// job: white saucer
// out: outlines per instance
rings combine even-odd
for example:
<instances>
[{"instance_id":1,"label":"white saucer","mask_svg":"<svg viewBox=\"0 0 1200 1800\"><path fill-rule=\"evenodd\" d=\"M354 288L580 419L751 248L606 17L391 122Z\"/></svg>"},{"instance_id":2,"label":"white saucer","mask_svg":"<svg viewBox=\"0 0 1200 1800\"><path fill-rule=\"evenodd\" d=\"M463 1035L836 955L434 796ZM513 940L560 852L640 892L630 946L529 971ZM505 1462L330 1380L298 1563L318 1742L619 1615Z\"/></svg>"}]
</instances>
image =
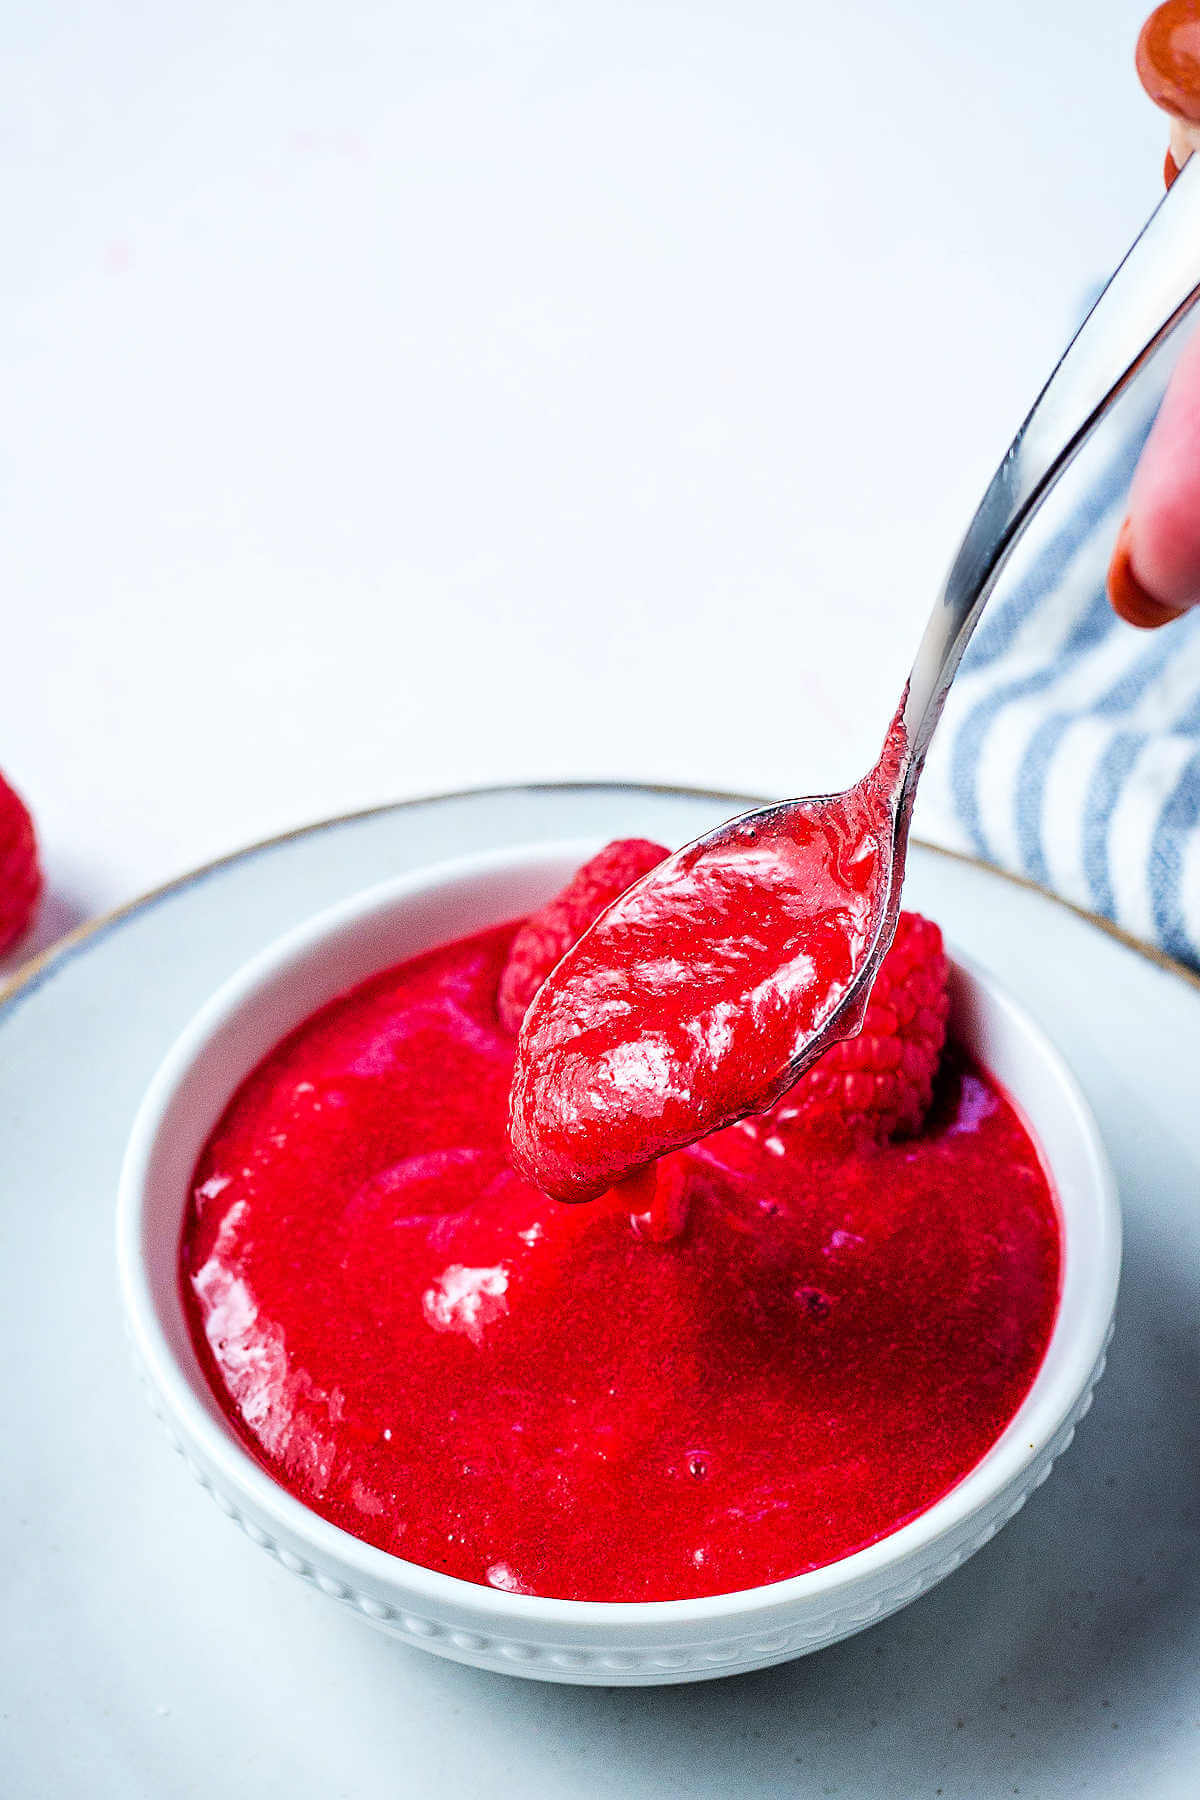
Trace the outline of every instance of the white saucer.
<instances>
[{"instance_id":1,"label":"white saucer","mask_svg":"<svg viewBox=\"0 0 1200 1800\"><path fill-rule=\"evenodd\" d=\"M995 1542L932 1594L889 1622L803 1662L727 1682L648 1692L529 1687L420 1656L345 1621L231 1531L162 1445L123 1350L112 1270L112 1193L130 1116L161 1053L213 986L283 928L360 886L455 854L532 840L633 832L677 843L737 808L734 798L619 787L542 787L457 795L332 823L244 853L142 902L32 968L0 1005L0 1245L6 1277L0 1324L6 1446L0 1460L0 1789L7 1800L41 1797L382 1796L777 1796L1135 1796L1195 1800L1200 1740L1200 987L1031 889L931 850L914 850L906 896L1022 998L1067 1055L1099 1115L1123 1190L1127 1238L1116 1344L1095 1406L1055 1477Z\"/></svg>"}]
</instances>

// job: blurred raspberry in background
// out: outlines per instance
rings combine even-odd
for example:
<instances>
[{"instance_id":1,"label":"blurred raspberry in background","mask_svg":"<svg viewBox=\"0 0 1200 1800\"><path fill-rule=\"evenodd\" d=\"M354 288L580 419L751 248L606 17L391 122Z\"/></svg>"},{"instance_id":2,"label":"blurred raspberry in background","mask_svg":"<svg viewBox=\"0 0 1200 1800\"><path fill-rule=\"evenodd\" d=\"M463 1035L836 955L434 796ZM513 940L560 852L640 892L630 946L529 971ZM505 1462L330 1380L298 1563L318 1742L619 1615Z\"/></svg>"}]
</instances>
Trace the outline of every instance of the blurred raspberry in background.
<instances>
[{"instance_id":1,"label":"blurred raspberry in background","mask_svg":"<svg viewBox=\"0 0 1200 1800\"><path fill-rule=\"evenodd\" d=\"M24 934L33 921L42 889L42 876L32 818L22 799L0 773L0 956L10 950Z\"/></svg>"}]
</instances>

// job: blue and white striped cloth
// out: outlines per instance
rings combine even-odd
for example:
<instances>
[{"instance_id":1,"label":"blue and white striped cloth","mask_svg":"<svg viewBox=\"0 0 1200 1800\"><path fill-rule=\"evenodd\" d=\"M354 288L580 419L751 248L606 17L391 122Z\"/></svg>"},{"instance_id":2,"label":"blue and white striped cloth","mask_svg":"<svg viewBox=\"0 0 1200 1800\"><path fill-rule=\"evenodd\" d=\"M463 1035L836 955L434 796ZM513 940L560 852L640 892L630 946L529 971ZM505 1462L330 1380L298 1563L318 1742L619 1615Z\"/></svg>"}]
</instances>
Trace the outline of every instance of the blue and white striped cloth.
<instances>
[{"instance_id":1,"label":"blue and white striped cloth","mask_svg":"<svg viewBox=\"0 0 1200 1800\"><path fill-rule=\"evenodd\" d=\"M1200 965L1200 611L1157 633L1138 632L1114 619L1103 587L1107 563L1125 509L1128 488L1163 383L1125 405L1043 513L985 612L948 701L919 797L916 828L921 835L1024 875L1187 962Z\"/></svg>"}]
</instances>

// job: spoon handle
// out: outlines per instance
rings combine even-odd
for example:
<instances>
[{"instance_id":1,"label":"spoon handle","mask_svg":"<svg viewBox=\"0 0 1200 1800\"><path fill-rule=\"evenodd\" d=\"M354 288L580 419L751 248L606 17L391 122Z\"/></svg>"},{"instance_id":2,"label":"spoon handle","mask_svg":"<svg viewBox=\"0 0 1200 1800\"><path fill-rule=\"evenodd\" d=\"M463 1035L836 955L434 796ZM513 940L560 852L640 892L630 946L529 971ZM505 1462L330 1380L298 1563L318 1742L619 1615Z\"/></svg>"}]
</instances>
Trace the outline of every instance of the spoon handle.
<instances>
[{"instance_id":1,"label":"spoon handle","mask_svg":"<svg viewBox=\"0 0 1200 1800\"><path fill-rule=\"evenodd\" d=\"M1107 284L1038 397L988 487L961 544L924 633L910 677L903 715L907 738L903 788L905 813L910 809L920 771L951 682L988 597L1015 544L1071 460L1150 355L1200 298L1200 155L1193 154Z\"/></svg>"}]
</instances>

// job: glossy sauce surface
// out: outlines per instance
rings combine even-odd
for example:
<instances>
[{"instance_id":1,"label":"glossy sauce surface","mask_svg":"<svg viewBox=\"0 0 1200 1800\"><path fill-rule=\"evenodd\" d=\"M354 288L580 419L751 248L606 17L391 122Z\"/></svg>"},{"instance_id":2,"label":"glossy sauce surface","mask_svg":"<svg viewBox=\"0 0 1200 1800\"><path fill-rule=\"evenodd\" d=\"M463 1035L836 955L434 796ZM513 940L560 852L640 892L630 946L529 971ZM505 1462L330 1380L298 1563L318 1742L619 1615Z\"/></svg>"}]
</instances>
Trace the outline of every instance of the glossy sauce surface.
<instances>
[{"instance_id":1,"label":"glossy sauce surface","mask_svg":"<svg viewBox=\"0 0 1200 1800\"><path fill-rule=\"evenodd\" d=\"M514 1046L495 1018L496 987L512 932L504 927L441 949L376 978L313 1016L244 1082L200 1160L181 1245L181 1281L197 1344L219 1401L263 1465L312 1508L359 1537L428 1567L501 1588L582 1599L634 1601L718 1593L795 1575L867 1544L931 1504L975 1464L1016 1410L1043 1356L1058 1302L1057 1214L1036 1151L1012 1108L985 1074L952 1053L924 1136L902 1145L854 1149L796 1138L786 1103L674 1157L675 1235L656 1243L615 1194L586 1207L562 1207L515 1174L507 1161L506 1114Z\"/></svg>"},{"instance_id":2,"label":"glossy sauce surface","mask_svg":"<svg viewBox=\"0 0 1200 1800\"><path fill-rule=\"evenodd\" d=\"M842 999L876 936L890 864L891 820L885 784L873 778L845 794L784 813L778 822L734 828L716 846L707 841L669 857L610 907L555 968L530 1006L521 1033L511 1101L511 1142L516 1165L543 1189L563 1200L588 1200L667 1151L686 1145L770 1104L792 1059Z\"/></svg>"}]
</instances>

